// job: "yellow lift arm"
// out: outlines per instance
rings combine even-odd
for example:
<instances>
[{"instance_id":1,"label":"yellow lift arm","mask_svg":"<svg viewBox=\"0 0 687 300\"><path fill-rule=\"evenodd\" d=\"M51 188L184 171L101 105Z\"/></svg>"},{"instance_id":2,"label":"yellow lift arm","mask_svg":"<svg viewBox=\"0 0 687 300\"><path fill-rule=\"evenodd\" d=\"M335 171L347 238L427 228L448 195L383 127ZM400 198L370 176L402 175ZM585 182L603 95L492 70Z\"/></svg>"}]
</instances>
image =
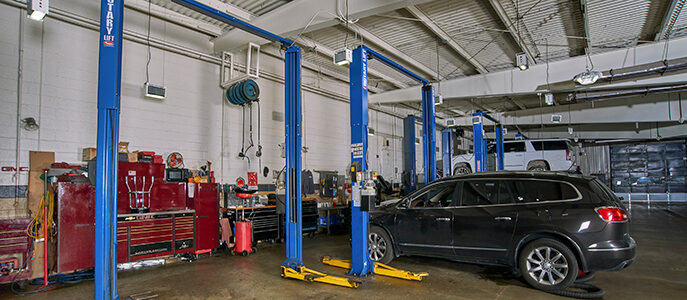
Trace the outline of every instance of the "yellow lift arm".
<instances>
[{"instance_id":1,"label":"yellow lift arm","mask_svg":"<svg viewBox=\"0 0 687 300\"><path fill-rule=\"evenodd\" d=\"M350 278L341 277L329 275L313 270L309 269L304 266L293 268L282 266L282 271L281 276L284 278L290 278L305 281L326 283L341 286L354 288L358 288L361 282Z\"/></svg>"},{"instance_id":2,"label":"yellow lift arm","mask_svg":"<svg viewBox=\"0 0 687 300\"><path fill-rule=\"evenodd\" d=\"M378 275L386 276L408 280L412 280L421 281L423 277L428 276L427 272L416 273L408 271L397 269L387 265L377 262L375 264L374 273ZM333 266L342 268L351 269L351 260L344 260L332 259L328 256L322 257L322 263Z\"/></svg>"}]
</instances>

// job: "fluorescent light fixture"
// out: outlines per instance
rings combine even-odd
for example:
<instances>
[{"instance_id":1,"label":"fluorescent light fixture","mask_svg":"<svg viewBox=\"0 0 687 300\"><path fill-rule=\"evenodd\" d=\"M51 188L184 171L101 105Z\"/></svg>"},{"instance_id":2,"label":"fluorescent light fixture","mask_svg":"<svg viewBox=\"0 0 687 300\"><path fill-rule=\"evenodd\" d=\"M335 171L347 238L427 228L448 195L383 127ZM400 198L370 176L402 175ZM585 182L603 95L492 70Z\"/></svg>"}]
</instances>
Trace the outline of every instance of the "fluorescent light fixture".
<instances>
[{"instance_id":1,"label":"fluorescent light fixture","mask_svg":"<svg viewBox=\"0 0 687 300\"><path fill-rule=\"evenodd\" d=\"M529 68L529 64L527 55L523 52L524 53L517 53L516 56L516 63L517 67L521 70L526 70Z\"/></svg>"},{"instance_id":2,"label":"fluorescent light fixture","mask_svg":"<svg viewBox=\"0 0 687 300\"><path fill-rule=\"evenodd\" d=\"M30 19L38 21L42 21L49 11L49 0L29 0L27 3L27 13Z\"/></svg>"},{"instance_id":3,"label":"fluorescent light fixture","mask_svg":"<svg viewBox=\"0 0 687 300\"><path fill-rule=\"evenodd\" d=\"M545 103L548 105L553 105L554 103L554 97L552 93L546 93L545 96Z\"/></svg>"},{"instance_id":4,"label":"fluorescent light fixture","mask_svg":"<svg viewBox=\"0 0 687 300\"><path fill-rule=\"evenodd\" d=\"M577 75L573 78L573 82L574 81L581 85L588 85L593 84L604 75L601 72L597 71L591 71L587 70L587 71L581 73Z\"/></svg>"},{"instance_id":5,"label":"fluorescent light fixture","mask_svg":"<svg viewBox=\"0 0 687 300\"><path fill-rule=\"evenodd\" d=\"M351 63L353 59L352 54L352 50L347 48L341 48L343 49L336 50L334 54L333 59L334 63L338 65L346 65Z\"/></svg>"},{"instance_id":6,"label":"fluorescent light fixture","mask_svg":"<svg viewBox=\"0 0 687 300\"><path fill-rule=\"evenodd\" d=\"M162 100L166 98L166 87L162 86L154 85L146 82L144 85L144 93L146 97L156 99Z\"/></svg>"}]
</instances>

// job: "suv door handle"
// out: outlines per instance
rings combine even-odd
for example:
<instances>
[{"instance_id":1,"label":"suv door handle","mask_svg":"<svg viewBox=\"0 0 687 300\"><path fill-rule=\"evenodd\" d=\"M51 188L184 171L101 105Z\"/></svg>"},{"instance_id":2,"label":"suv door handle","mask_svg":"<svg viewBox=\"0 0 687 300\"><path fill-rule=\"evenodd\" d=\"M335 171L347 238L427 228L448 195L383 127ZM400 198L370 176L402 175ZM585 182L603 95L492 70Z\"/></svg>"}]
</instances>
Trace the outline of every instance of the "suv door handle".
<instances>
[{"instance_id":1,"label":"suv door handle","mask_svg":"<svg viewBox=\"0 0 687 300\"><path fill-rule=\"evenodd\" d=\"M510 217L506 216L503 216L499 217L495 217L494 220L501 221L510 221L513 219Z\"/></svg>"},{"instance_id":2,"label":"suv door handle","mask_svg":"<svg viewBox=\"0 0 687 300\"><path fill-rule=\"evenodd\" d=\"M444 222L451 221L451 218L439 217L440 218L435 218L436 221L440 221Z\"/></svg>"}]
</instances>

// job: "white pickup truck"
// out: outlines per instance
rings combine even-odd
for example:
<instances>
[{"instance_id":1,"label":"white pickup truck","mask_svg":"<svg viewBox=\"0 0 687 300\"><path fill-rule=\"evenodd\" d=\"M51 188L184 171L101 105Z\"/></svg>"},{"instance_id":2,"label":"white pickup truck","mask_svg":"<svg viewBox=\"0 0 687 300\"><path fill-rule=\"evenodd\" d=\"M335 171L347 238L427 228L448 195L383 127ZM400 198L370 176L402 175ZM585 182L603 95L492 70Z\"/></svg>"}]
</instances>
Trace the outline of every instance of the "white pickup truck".
<instances>
[{"instance_id":1,"label":"white pickup truck","mask_svg":"<svg viewBox=\"0 0 687 300\"><path fill-rule=\"evenodd\" d=\"M574 161L573 156L574 154L573 147L568 139L541 139L539 140L520 140L504 141L504 170L521 170L540 171L544 170L563 171L569 171L573 166ZM474 154L464 154L452 157L453 174L465 174L474 172L475 158ZM489 153L489 170L495 170L495 164L493 150ZM490 151L494 145L490 145Z\"/></svg>"}]
</instances>

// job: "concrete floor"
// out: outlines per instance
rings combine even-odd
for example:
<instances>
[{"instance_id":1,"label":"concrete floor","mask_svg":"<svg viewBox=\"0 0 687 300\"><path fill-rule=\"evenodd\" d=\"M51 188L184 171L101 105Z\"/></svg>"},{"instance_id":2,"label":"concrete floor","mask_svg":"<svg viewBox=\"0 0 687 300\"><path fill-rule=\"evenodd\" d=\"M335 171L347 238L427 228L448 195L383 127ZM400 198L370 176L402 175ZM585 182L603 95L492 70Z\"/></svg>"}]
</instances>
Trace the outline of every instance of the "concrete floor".
<instances>
[{"instance_id":1,"label":"concrete floor","mask_svg":"<svg viewBox=\"0 0 687 300\"><path fill-rule=\"evenodd\" d=\"M444 260L418 257L401 257L391 263L395 267L417 271L427 271L431 275L420 282L412 282L380 276L368 279L358 290L317 283L310 283L279 278L279 266L284 258L284 245L260 245L257 253L248 257L232 256L227 253L218 253L192 263L184 262L119 273L119 294L122 299L141 293L157 294L157 299L264 299L292 297L298 296L304 299L336 299L359 298L391 299L402 298L425 299L551 299L562 298L532 289L521 280L512 276L505 269L452 262ZM631 210L632 218L631 233L638 243L638 258L635 264L621 272L598 273L592 283L606 290L605 299L687 299L687 205L657 206L647 209L645 204L634 204ZM325 255L343 258L349 257L347 237L319 235L312 239L304 238L305 266L334 275L344 275L344 270L322 265L318 260ZM25 297L21 299L92 299L93 283L87 282L69 286L62 286L54 290ZM20 298L11 293L8 285L0 286L0 299Z\"/></svg>"}]
</instances>

